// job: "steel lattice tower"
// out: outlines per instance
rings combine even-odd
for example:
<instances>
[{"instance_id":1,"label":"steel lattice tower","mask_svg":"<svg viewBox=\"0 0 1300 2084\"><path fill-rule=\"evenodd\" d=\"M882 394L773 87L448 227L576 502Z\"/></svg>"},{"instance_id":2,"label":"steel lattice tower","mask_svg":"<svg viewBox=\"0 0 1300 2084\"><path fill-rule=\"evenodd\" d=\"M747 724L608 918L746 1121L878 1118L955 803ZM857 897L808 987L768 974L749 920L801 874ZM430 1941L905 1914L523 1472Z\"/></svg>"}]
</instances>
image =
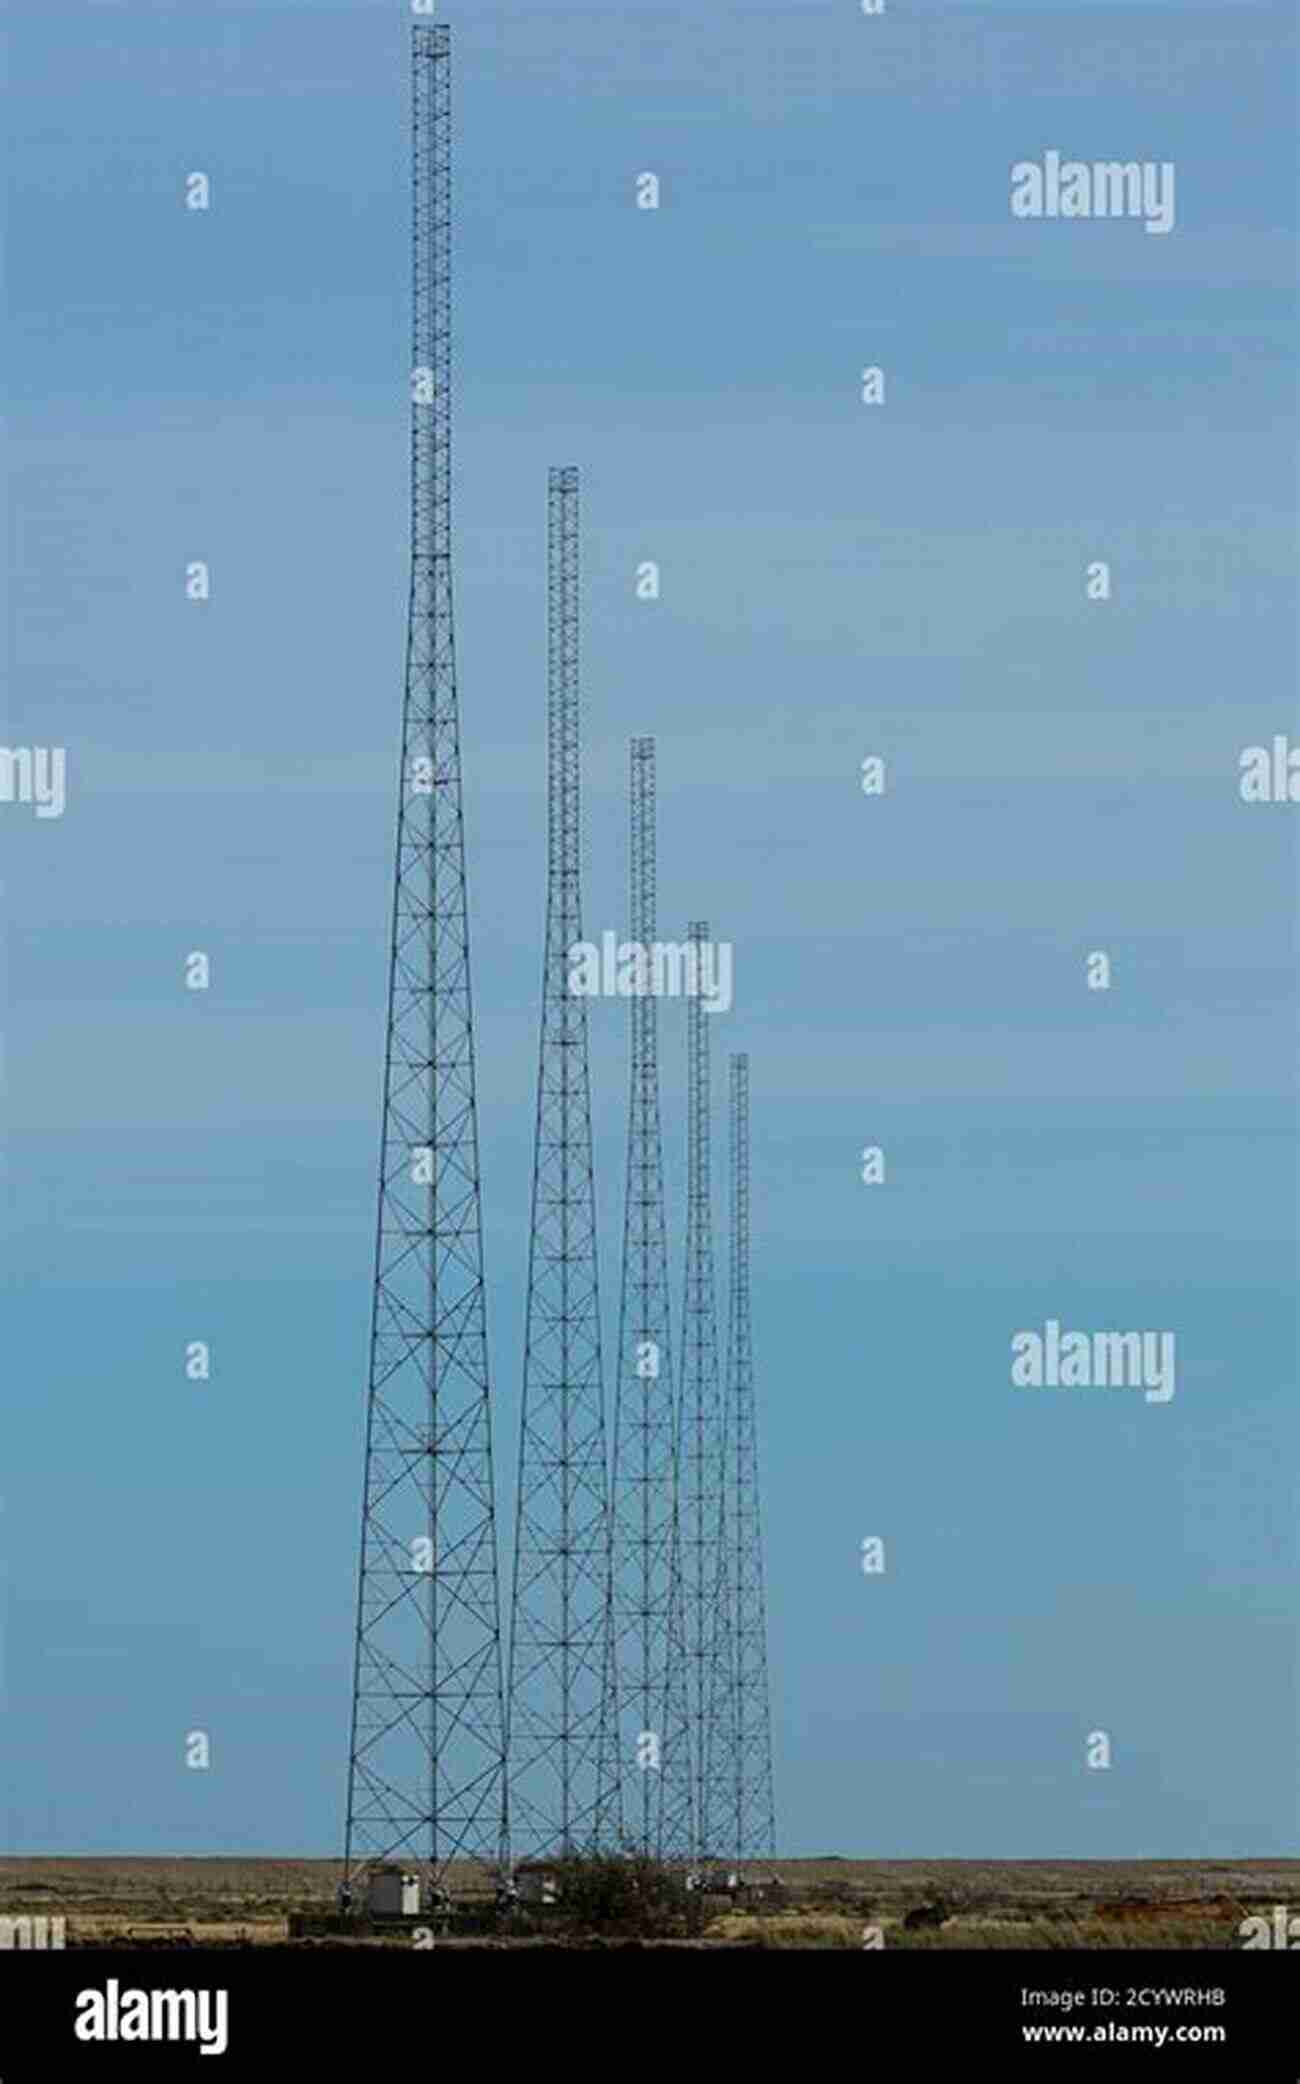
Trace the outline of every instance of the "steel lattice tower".
<instances>
[{"instance_id":1,"label":"steel lattice tower","mask_svg":"<svg viewBox=\"0 0 1300 2084\"><path fill-rule=\"evenodd\" d=\"M452 1859L497 1863L503 1849L505 1784L504 1718L458 710L453 633L451 551L450 38L445 26L413 29L414 349L411 504L412 554L397 833L345 1857L347 1877L379 1858L426 1863L436 1883Z\"/></svg>"},{"instance_id":2,"label":"steel lattice tower","mask_svg":"<svg viewBox=\"0 0 1300 2084\"><path fill-rule=\"evenodd\" d=\"M538 1091L510 1648L509 1726L512 1853L543 1855L616 1846L619 1830L609 1531L589 1078L587 998L570 987L571 951L582 941L579 718L579 486L575 468L549 472L548 872Z\"/></svg>"},{"instance_id":3,"label":"steel lattice tower","mask_svg":"<svg viewBox=\"0 0 1300 2084\"><path fill-rule=\"evenodd\" d=\"M765 1608L750 1292L750 1134L748 1054L736 1054L730 1059L730 1179L731 1183L730 1280L726 1425L729 1507L734 1782L732 1792L728 1851L739 1860L776 1856Z\"/></svg>"},{"instance_id":4,"label":"steel lattice tower","mask_svg":"<svg viewBox=\"0 0 1300 2084\"><path fill-rule=\"evenodd\" d=\"M734 1712L728 1580L725 1408L720 1383L712 1212L710 1023L702 995L707 922L693 922L687 935L694 959L694 988L688 998L688 1190L680 1402L681 1525L685 1655L696 1857L709 1859L727 1848L728 1808L734 1781Z\"/></svg>"},{"instance_id":5,"label":"steel lattice tower","mask_svg":"<svg viewBox=\"0 0 1300 2084\"><path fill-rule=\"evenodd\" d=\"M630 1840L639 1850L664 1857L687 1857L694 1850L680 1573L677 1412L674 1391L658 1057L658 1002L649 968L657 930L655 740L641 736L630 741L630 940L640 952L640 989L630 996L630 1082L626 1194L612 1486L615 1622L623 1807Z\"/></svg>"}]
</instances>

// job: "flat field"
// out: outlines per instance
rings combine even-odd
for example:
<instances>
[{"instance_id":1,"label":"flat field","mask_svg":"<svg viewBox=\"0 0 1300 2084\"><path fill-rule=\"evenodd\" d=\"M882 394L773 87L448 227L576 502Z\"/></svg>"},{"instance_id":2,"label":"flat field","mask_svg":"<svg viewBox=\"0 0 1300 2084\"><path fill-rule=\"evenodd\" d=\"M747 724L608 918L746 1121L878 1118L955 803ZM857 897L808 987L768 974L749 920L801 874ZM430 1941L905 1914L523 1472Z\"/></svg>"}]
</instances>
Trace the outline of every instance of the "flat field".
<instances>
[{"instance_id":1,"label":"flat field","mask_svg":"<svg viewBox=\"0 0 1300 2084\"><path fill-rule=\"evenodd\" d=\"M959 1948L1240 1949L1246 1916L1271 1917L1278 1906L1300 1919L1300 1860L1248 1860L1196 1863L1149 1861L869 1861L828 1857L749 1864L744 1873L757 1878L779 1877L782 1889L751 1908L714 1898L702 1936L689 1941L621 1942L656 1945L862 1948L873 1927L886 1947ZM219 1857L51 1858L0 1858L0 1916L64 1917L67 1946L127 1945L145 1947L410 1945L409 1939L289 1939L288 1920L293 1911L331 1912L341 1871L338 1860ZM592 1944L557 1937L444 1942L449 1945L519 1946Z\"/></svg>"}]
</instances>

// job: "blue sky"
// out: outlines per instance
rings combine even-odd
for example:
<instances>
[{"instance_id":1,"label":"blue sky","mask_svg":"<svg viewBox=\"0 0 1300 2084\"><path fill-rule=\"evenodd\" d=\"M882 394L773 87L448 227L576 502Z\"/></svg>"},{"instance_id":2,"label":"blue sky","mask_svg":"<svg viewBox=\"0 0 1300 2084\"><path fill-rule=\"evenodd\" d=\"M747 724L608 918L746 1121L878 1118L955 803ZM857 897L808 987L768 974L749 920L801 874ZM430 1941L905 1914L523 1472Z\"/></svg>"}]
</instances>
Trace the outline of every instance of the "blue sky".
<instances>
[{"instance_id":1,"label":"blue sky","mask_svg":"<svg viewBox=\"0 0 1300 2084\"><path fill-rule=\"evenodd\" d=\"M903 6L793 5L448 9L455 35L458 639L467 785L501 1525L511 1524L542 921L545 469L574 461L584 473L586 914L591 931L622 924L627 737L659 739L661 931L703 916L736 947L736 1010L714 1024L720 1107L728 1048L752 1053L756 1300L780 1849L894 1857L1253 1856L1297 1852L1295 809L1238 800L1240 749L1300 729L1295 700L1293 22L1280 5ZM406 565L407 13L393 1L211 7L100 3L67 17L18 0L11 55L11 643L7 743L67 746L70 800L59 821L6 805L12 1286L5 1325L8 1843L13 1852L335 1852L340 1842ZM1010 1335L1048 1319L1176 1332L1180 1383L1169 1405L1011 1390ZM1045 152L1177 163L1178 226L1012 221L1009 166ZM626 1010L598 1004L592 1038L607 1317L617 1301ZM684 1021L663 1021L675 1239L682 1240ZM212 1341L213 1382L184 1380L187 1340ZM889 1184L864 1188L857 1153L884 1144ZM1085 955L1111 952L1112 991L1085 989ZM184 1769L189 1729L211 1733L212 1770ZM1092 559L1113 564L1113 600L1084 599ZM192 948L212 956L212 990L182 989ZM211 211L181 207L191 170L211 175ZM185 600L191 559L210 561L212 601ZM869 753L890 764L882 801L857 785ZM886 406L859 403L865 365L885 366ZM633 207L642 169L662 177L660 212ZM635 599L640 561L661 563L662 599ZM1092 1730L1112 1735L1111 1770L1083 1766ZM882 1580L858 1568L868 1534L889 1545Z\"/></svg>"}]
</instances>

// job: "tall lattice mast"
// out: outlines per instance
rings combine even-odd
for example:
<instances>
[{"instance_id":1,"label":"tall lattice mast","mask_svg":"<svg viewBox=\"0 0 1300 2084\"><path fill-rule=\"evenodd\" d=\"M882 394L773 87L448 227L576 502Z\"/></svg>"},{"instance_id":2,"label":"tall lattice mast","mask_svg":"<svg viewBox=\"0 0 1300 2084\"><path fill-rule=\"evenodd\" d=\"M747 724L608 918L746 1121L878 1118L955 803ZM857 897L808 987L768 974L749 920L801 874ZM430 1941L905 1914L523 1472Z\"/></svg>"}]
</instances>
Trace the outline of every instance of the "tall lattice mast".
<instances>
[{"instance_id":1,"label":"tall lattice mast","mask_svg":"<svg viewBox=\"0 0 1300 2084\"><path fill-rule=\"evenodd\" d=\"M641 736L630 741L630 939L639 956L638 988L630 997L630 1081L627 1172L612 1485L615 1621L624 1819L630 1841L642 1851L666 1857L687 1857L694 1849L682 1626L678 1508L677 1416L674 1387L658 1062L658 1000L651 966L657 929L655 740Z\"/></svg>"},{"instance_id":2,"label":"tall lattice mast","mask_svg":"<svg viewBox=\"0 0 1300 2084\"><path fill-rule=\"evenodd\" d=\"M734 1775L734 1719L728 1578L725 1410L720 1381L712 1214L710 1020L702 993L709 928L706 922L692 922L688 932L695 988L688 999L688 1195L680 1397L681 1523L685 1656L696 1856L705 1859L726 1850L729 1799Z\"/></svg>"},{"instance_id":3,"label":"tall lattice mast","mask_svg":"<svg viewBox=\"0 0 1300 2084\"><path fill-rule=\"evenodd\" d=\"M738 1860L775 1857L775 1827L763 1564L750 1291L750 1127L748 1054L736 1054L730 1060L731 1269L727 1375L728 1530L731 1544L730 1580L734 1735L734 1769L728 1849Z\"/></svg>"},{"instance_id":4,"label":"tall lattice mast","mask_svg":"<svg viewBox=\"0 0 1300 2084\"><path fill-rule=\"evenodd\" d=\"M609 1532L590 1102L587 997L571 988L572 953L581 941L579 695L579 489L576 469L549 472L548 872L539 1074L510 1651L509 1713L511 1852L545 1854L616 1845L619 1831Z\"/></svg>"},{"instance_id":5,"label":"tall lattice mast","mask_svg":"<svg viewBox=\"0 0 1300 2084\"><path fill-rule=\"evenodd\" d=\"M378 1858L425 1863L439 1883L450 1859L496 1863L504 1846L505 1740L458 710L453 633L451 542L450 37L445 26L413 28L414 356L411 504L412 552L397 832L345 1857L347 1877Z\"/></svg>"}]
</instances>

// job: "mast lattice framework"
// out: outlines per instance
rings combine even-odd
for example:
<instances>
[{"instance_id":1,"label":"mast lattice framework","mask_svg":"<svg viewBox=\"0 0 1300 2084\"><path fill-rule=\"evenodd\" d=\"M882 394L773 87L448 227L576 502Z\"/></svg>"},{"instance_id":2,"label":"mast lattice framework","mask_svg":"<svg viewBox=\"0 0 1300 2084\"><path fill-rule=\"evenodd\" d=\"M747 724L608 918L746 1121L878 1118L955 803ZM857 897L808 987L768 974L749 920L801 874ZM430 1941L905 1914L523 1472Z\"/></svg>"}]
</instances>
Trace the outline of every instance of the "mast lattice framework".
<instances>
[{"instance_id":1,"label":"mast lattice framework","mask_svg":"<svg viewBox=\"0 0 1300 2084\"><path fill-rule=\"evenodd\" d=\"M451 572L451 180L450 37L442 25L413 28L413 263L415 380L412 390L412 551L392 928L345 1853L347 1879L377 1860L424 1863L438 1886L451 1859L498 1863L504 1840L505 1732L460 751Z\"/></svg>"},{"instance_id":2,"label":"mast lattice framework","mask_svg":"<svg viewBox=\"0 0 1300 2084\"><path fill-rule=\"evenodd\" d=\"M641 1851L664 1858L688 1858L694 1849L680 1567L678 1419L674 1385L658 1056L658 1000L649 966L657 932L656 771L654 738L636 737L630 747L630 937L640 956L639 988L630 995L630 1091L625 1214L612 1485L615 1627L624 1821L631 1841Z\"/></svg>"},{"instance_id":3,"label":"mast lattice framework","mask_svg":"<svg viewBox=\"0 0 1300 2084\"><path fill-rule=\"evenodd\" d=\"M729 1853L738 1860L775 1857L775 1832L764 1576L761 1531L757 1430L750 1288L750 1087L748 1054L735 1054L730 1059L730 1298L728 1344L726 1438L728 1455L733 1707L733 1782L729 1821Z\"/></svg>"},{"instance_id":4,"label":"mast lattice framework","mask_svg":"<svg viewBox=\"0 0 1300 2084\"><path fill-rule=\"evenodd\" d=\"M712 1211L710 1022L702 992L709 924L696 921L687 930L694 987L687 999L688 1055L687 1215L680 1403L681 1521L684 1633L695 1857L706 1860L726 1852L734 1782L734 1709L728 1576L725 1408L720 1377Z\"/></svg>"},{"instance_id":5,"label":"mast lattice framework","mask_svg":"<svg viewBox=\"0 0 1300 2084\"><path fill-rule=\"evenodd\" d=\"M587 997L570 988L571 951L582 941L579 692L579 480L576 468L551 469L548 487L548 874L537 1111L510 1648L509 1729L511 1852L538 1857L617 1846L620 1822L612 1625L612 1594L589 1073Z\"/></svg>"}]
</instances>

